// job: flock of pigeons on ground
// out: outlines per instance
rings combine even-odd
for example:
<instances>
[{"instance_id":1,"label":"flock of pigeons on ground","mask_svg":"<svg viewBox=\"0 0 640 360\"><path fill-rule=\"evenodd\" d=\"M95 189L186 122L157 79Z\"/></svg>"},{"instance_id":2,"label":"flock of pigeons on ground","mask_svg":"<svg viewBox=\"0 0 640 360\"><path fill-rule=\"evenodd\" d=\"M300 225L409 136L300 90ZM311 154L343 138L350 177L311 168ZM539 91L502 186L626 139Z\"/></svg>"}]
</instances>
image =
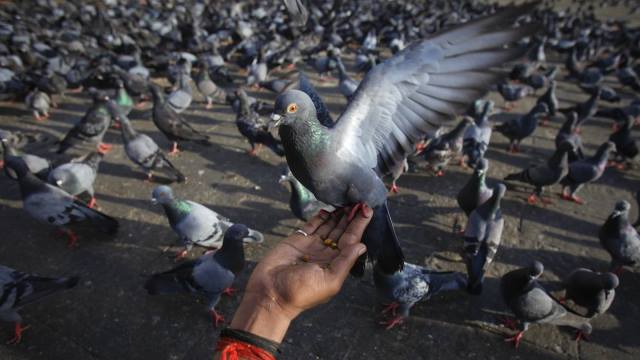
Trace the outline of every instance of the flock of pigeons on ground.
<instances>
[{"instance_id":1,"label":"flock of pigeons on ground","mask_svg":"<svg viewBox=\"0 0 640 360\"><path fill-rule=\"evenodd\" d=\"M112 145L102 142L107 131L120 131L126 156L153 182L157 173L179 184L188 180L180 170L179 144L186 142L209 147L209 136L191 126L183 111L195 106L194 93L199 93L206 107L232 107L239 132L248 140L254 157L262 145L286 159L289 169L279 180L291 186L290 210L304 221L322 209L335 212L349 206L351 218L366 203L375 213L363 239L368 250L351 271L357 277L372 269L375 285L391 317L385 324L388 329L404 321L413 305L442 291L463 289L474 295L482 294L484 275L499 249L504 223L500 202L508 188L502 183L490 188L484 183L490 166L485 156L494 130L510 140L509 152L520 152L520 143L549 121L565 121L556 138L556 152L543 164L531 166L504 179L533 186L528 203L547 202L542 190L560 183L564 200L582 203L577 193L583 186L599 179L609 165L625 170L639 151L631 130L640 120L640 30L617 20L598 21L595 16L598 6L619 5L624 1L579 2L564 12L547 2L504 7L472 0L413 2L323 1L244 1L223 3L207 1L104 1L96 4L77 1L40 0L33 2L4 2L0 8L0 98L4 101L23 101L30 115L44 127L63 94L83 91L94 100L83 116L54 147L49 159L19 150L43 139L39 134L2 130L2 165L7 176L19 183L25 213L67 235L70 247L77 246L78 237L72 228L83 223L112 236L118 231L118 220L97 210L93 184ZM555 298L537 280L545 268L538 260L502 276L501 294L516 320L506 324L519 332L508 340L518 344L530 324L543 323L574 327L580 338L591 333L590 320L610 308L622 268L640 264L640 238L629 218L630 203L620 200L598 233L602 246L611 254L611 273L578 268L566 277L564 299ZM177 254L178 267L151 276L144 286L149 294L188 292L205 294L216 326L224 319L214 308L223 293L232 294L234 278L244 267L243 243L262 242L262 233L234 223L197 202L181 199L165 184L153 189L153 201L163 206L170 225L186 247ZM424 166L440 177L452 160L474 170L456 200L467 216L461 247L468 273L435 271L406 262L387 205L388 192L397 192L396 180L405 172ZM0 266L0 320L15 322L14 344L20 341L24 327L18 309L59 290L75 287L79 278L44 278ZM312 83L302 71L295 80L285 74L304 63L325 79L337 75L338 89L349 103L339 118L334 120ZM593 155L585 154L579 129L594 116L613 119L612 133ZM495 125L489 120L495 104L483 96L492 88L503 97L506 112L523 97L540 95L529 112ZM152 100L151 120L168 141L169 153L146 134L138 133L128 118L133 108L143 108ZM561 109L556 94L560 76L590 95L588 101ZM246 93L248 89L277 93L275 103L262 102ZM194 260L183 260L194 245L210 250ZM563 67L549 64L546 54L566 59ZM342 62L355 53L353 72ZM632 13L640 9L636 2L625 1ZM605 85L604 78L617 80L616 89ZM231 75L237 68L244 78L237 80ZM63 155L68 152L80 154L70 160Z\"/></svg>"}]
</instances>

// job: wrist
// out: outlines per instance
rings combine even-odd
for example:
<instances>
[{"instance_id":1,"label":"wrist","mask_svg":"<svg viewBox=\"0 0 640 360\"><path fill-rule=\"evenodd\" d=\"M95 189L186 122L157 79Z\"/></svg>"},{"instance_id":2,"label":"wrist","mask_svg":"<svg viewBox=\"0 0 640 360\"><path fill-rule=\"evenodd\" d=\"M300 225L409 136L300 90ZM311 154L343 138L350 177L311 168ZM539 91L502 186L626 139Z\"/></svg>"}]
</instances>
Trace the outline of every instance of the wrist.
<instances>
[{"instance_id":1,"label":"wrist","mask_svg":"<svg viewBox=\"0 0 640 360\"><path fill-rule=\"evenodd\" d=\"M229 327L232 329L242 330L272 341L277 343L281 343L294 316L288 315L281 307L276 300L266 295L260 295L246 292L240 304L236 311Z\"/></svg>"}]
</instances>

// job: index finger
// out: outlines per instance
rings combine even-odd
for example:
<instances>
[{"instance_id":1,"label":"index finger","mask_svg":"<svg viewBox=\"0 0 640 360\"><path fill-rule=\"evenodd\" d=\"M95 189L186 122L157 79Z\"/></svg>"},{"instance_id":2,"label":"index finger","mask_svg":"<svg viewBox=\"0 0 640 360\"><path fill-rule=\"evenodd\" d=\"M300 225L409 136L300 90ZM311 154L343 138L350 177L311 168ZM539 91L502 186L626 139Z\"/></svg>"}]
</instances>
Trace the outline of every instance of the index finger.
<instances>
[{"instance_id":1,"label":"index finger","mask_svg":"<svg viewBox=\"0 0 640 360\"><path fill-rule=\"evenodd\" d=\"M324 210L320 210L317 214L310 219L302 228L301 230L305 232L306 234L310 235L314 234L317 229L328 220L330 219L330 213Z\"/></svg>"}]
</instances>

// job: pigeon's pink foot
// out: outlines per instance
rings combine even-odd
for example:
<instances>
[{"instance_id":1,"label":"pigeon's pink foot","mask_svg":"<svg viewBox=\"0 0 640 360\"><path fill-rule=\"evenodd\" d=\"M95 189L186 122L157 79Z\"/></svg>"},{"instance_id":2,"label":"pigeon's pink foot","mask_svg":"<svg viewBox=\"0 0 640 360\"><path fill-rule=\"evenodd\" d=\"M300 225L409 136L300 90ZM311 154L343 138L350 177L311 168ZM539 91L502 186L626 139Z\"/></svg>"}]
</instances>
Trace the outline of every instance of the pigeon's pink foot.
<instances>
[{"instance_id":1,"label":"pigeon's pink foot","mask_svg":"<svg viewBox=\"0 0 640 360\"><path fill-rule=\"evenodd\" d=\"M519 331L515 336L507 338L503 341L508 342L514 342L514 347L517 349L523 337L524 333L524 331Z\"/></svg>"},{"instance_id":2,"label":"pigeon's pink foot","mask_svg":"<svg viewBox=\"0 0 640 360\"><path fill-rule=\"evenodd\" d=\"M292 70L296 68L296 64L295 63L291 63L287 65L286 65L285 69L288 70Z\"/></svg>"},{"instance_id":3,"label":"pigeon's pink foot","mask_svg":"<svg viewBox=\"0 0 640 360\"><path fill-rule=\"evenodd\" d=\"M25 330L29 328L29 326L23 327L21 323L20 322L16 322L15 324L14 337L8 341L7 340L7 345L15 345L20 343L22 339L22 334Z\"/></svg>"},{"instance_id":4,"label":"pigeon's pink foot","mask_svg":"<svg viewBox=\"0 0 640 360\"><path fill-rule=\"evenodd\" d=\"M105 154L112 150L112 146L111 144L101 143L98 146L98 152L104 155Z\"/></svg>"},{"instance_id":5,"label":"pigeon's pink foot","mask_svg":"<svg viewBox=\"0 0 640 360\"><path fill-rule=\"evenodd\" d=\"M422 152L426 149L426 145L423 143L419 143L415 145L416 153L418 154Z\"/></svg>"},{"instance_id":6,"label":"pigeon's pink foot","mask_svg":"<svg viewBox=\"0 0 640 360\"><path fill-rule=\"evenodd\" d=\"M205 109L209 110L209 109L213 108L213 105L211 101L209 101L211 100L207 101L207 103L205 107Z\"/></svg>"},{"instance_id":7,"label":"pigeon's pink foot","mask_svg":"<svg viewBox=\"0 0 640 360\"><path fill-rule=\"evenodd\" d=\"M390 312L395 318L396 314L396 311L399 306L399 304L395 302L391 302L393 303L389 303L381 312L383 314L389 313Z\"/></svg>"},{"instance_id":8,"label":"pigeon's pink foot","mask_svg":"<svg viewBox=\"0 0 640 360\"><path fill-rule=\"evenodd\" d=\"M145 108L147 106L148 102L146 101L141 101L134 105L134 108L137 110L141 110Z\"/></svg>"},{"instance_id":9,"label":"pigeon's pink foot","mask_svg":"<svg viewBox=\"0 0 640 360\"><path fill-rule=\"evenodd\" d=\"M438 170L435 174L436 177L440 177L444 176L444 172L442 170Z\"/></svg>"},{"instance_id":10,"label":"pigeon's pink foot","mask_svg":"<svg viewBox=\"0 0 640 360\"><path fill-rule=\"evenodd\" d=\"M218 327L220 323L224 323L225 321L224 317L218 313L215 309L212 309L210 312L211 315L214 323L214 325L216 328Z\"/></svg>"},{"instance_id":11,"label":"pigeon's pink foot","mask_svg":"<svg viewBox=\"0 0 640 360\"><path fill-rule=\"evenodd\" d=\"M112 125L112 128L116 129L120 129L121 128L121 124L120 121L116 120L115 120Z\"/></svg>"},{"instance_id":12,"label":"pigeon's pink foot","mask_svg":"<svg viewBox=\"0 0 640 360\"><path fill-rule=\"evenodd\" d=\"M88 207L93 209L97 204L96 202L96 198L95 197L91 197L91 198L88 204L87 205Z\"/></svg>"},{"instance_id":13,"label":"pigeon's pink foot","mask_svg":"<svg viewBox=\"0 0 640 360\"><path fill-rule=\"evenodd\" d=\"M238 291L237 290L236 288L228 287L229 288L225 288L222 293L228 296L233 296L234 293Z\"/></svg>"},{"instance_id":14,"label":"pigeon's pink foot","mask_svg":"<svg viewBox=\"0 0 640 360\"><path fill-rule=\"evenodd\" d=\"M37 122L41 122L46 120L47 118L47 117L39 115L37 112L34 112L34 117Z\"/></svg>"},{"instance_id":15,"label":"pigeon's pink foot","mask_svg":"<svg viewBox=\"0 0 640 360\"><path fill-rule=\"evenodd\" d=\"M168 155L176 155L181 151L178 148L178 144L175 142L173 142L172 146L169 152L168 151Z\"/></svg>"},{"instance_id":16,"label":"pigeon's pink foot","mask_svg":"<svg viewBox=\"0 0 640 360\"><path fill-rule=\"evenodd\" d=\"M576 333L575 341L578 342L584 339L585 341L589 341L589 336L580 330L579 329Z\"/></svg>"},{"instance_id":17,"label":"pigeon's pink foot","mask_svg":"<svg viewBox=\"0 0 640 360\"><path fill-rule=\"evenodd\" d=\"M537 198L536 194L531 194L527 199L528 204L533 205L537 203L538 196Z\"/></svg>"},{"instance_id":18,"label":"pigeon's pink foot","mask_svg":"<svg viewBox=\"0 0 640 360\"><path fill-rule=\"evenodd\" d=\"M571 195L564 193L562 193L561 196L563 200L572 201L578 204L582 205L584 204L584 200L579 197L575 195Z\"/></svg>"},{"instance_id":19,"label":"pigeon's pink foot","mask_svg":"<svg viewBox=\"0 0 640 360\"><path fill-rule=\"evenodd\" d=\"M348 218L348 221L354 220L353 219L358 211L360 210L363 214L364 216L364 209L365 203L362 203L362 202L355 205L354 205L349 214L347 220Z\"/></svg>"},{"instance_id":20,"label":"pigeon's pink foot","mask_svg":"<svg viewBox=\"0 0 640 360\"><path fill-rule=\"evenodd\" d=\"M388 330L389 330L396 326L401 325L404 321L404 317L400 316L397 316L389 320L380 322L381 325L385 325L386 326L385 329Z\"/></svg>"},{"instance_id":21,"label":"pigeon's pink foot","mask_svg":"<svg viewBox=\"0 0 640 360\"><path fill-rule=\"evenodd\" d=\"M153 175L152 173L148 173L146 179L145 177L144 182L151 183L153 182Z\"/></svg>"},{"instance_id":22,"label":"pigeon's pink foot","mask_svg":"<svg viewBox=\"0 0 640 360\"><path fill-rule=\"evenodd\" d=\"M395 194L399 193L399 188L394 182L390 187L389 191L392 193L396 193Z\"/></svg>"},{"instance_id":23,"label":"pigeon's pink foot","mask_svg":"<svg viewBox=\"0 0 640 360\"><path fill-rule=\"evenodd\" d=\"M185 249L176 254L176 255L174 259L175 262L181 261L183 259L187 256L189 250Z\"/></svg>"},{"instance_id":24,"label":"pigeon's pink foot","mask_svg":"<svg viewBox=\"0 0 640 360\"><path fill-rule=\"evenodd\" d=\"M76 234L72 231L67 229L66 234L68 238L67 247L71 249L72 248L77 247L78 238Z\"/></svg>"},{"instance_id":25,"label":"pigeon's pink foot","mask_svg":"<svg viewBox=\"0 0 640 360\"><path fill-rule=\"evenodd\" d=\"M3 169L4 167L4 160L0 159L0 169Z\"/></svg>"}]
</instances>

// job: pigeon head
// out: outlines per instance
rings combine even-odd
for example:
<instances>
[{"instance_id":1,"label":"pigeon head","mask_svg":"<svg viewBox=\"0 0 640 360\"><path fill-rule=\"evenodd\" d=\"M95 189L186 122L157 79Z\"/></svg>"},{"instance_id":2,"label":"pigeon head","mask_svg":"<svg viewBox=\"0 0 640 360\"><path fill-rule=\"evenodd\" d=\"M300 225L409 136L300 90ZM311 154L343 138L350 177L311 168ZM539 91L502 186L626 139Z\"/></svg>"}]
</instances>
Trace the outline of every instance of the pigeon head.
<instances>
[{"instance_id":1,"label":"pigeon head","mask_svg":"<svg viewBox=\"0 0 640 360\"><path fill-rule=\"evenodd\" d=\"M13 179L20 179L27 175L30 171L26 163L21 158L17 157L12 157L7 159L4 164L5 170L9 176Z\"/></svg>"},{"instance_id":2,"label":"pigeon head","mask_svg":"<svg viewBox=\"0 0 640 360\"><path fill-rule=\"evenodd\" d=\"M155 188L152 193L152 197L151 201L155 204L163 204L171 202L174 198L173 190L168 186L164 185L160 185Z\"/></svg>"},{"instance_id":3,"label":"pigeon head","mask_svg":"<svg viewBox=\"0 0 640 360\"><path fill-rule=\"evenodd\" d=\"M299 90L292 89L281 94L277 97L272 118L272 123L270 123L270 128L276 127L282 125L286 126L291 125L297 121L307 121L316 117L316 109L310 97L305 93Z\"/></svg>"},{"instance_id":4,"label":"pigeon head","mask_svg":"<svg viewBox=\"0 0 640 360\"><path fill-rule=\"evenodd\" d=\"M612 217L616 217L621 215L623 214L627 214L630 209L630 203L624 200L620 201L618 201L615 206L612 216Z\"/></svg>"},{"instance_id":5,"label":"pigeon head","mask_svg":"<svg viewBox=\"0 0 640 360\"><path fill-rule=\"evenodd\" d=\"M534 261L529 267L529 275L532 280L537 278L543 273L544 269L544 267L542 263L538 261Z\"/></svg>"},{"instance_id":6,"label":"pigeon head","mask_svg":"<svg viewBox=\"0 0 640 360\"><path fill-rule=\"evenodd\" d=\"M251 237L250 233L251 233L250 229L246 226L242 224L235 224L229 227L225 233L223 243L223 247L228 245L230 242L234 243L238 243L240 244L244 242L250 242L249 240Z\"/></svg>"},{"instance_id":7,"label":"pigeon head","mask_svg":"<svg viewBox=\"0 0 640 360\"><path fill-rule=\"evenodd\" d=\"M605 274L601 274L601 285L604 290L612 290L618 287L619 285L619 280L618 276L612 273L603 273Z\"/></svg>"},{"instance_id":8,"label":"pigeon head","mask_svg":"<svg viewBox=\"0 0 640 360\"><path fill-rule=\"evenodd\" d=\"M287 167L286 166L283 170L278 182L281 184L283 184L287 182L293 178L293 176L289 168Z\"/></svg>"},{"instance_id":9,"label":"pigeon head","mask_svg":"<svg viewBox=\"0 0 640 360\"><path fill-rule=\"evenodd\" d=\"M489 164L488 160L484 158L481 158L477 163L475 169L477 176L481 176L485 175L488 170Z\"/></svg>"}]
</instances>

